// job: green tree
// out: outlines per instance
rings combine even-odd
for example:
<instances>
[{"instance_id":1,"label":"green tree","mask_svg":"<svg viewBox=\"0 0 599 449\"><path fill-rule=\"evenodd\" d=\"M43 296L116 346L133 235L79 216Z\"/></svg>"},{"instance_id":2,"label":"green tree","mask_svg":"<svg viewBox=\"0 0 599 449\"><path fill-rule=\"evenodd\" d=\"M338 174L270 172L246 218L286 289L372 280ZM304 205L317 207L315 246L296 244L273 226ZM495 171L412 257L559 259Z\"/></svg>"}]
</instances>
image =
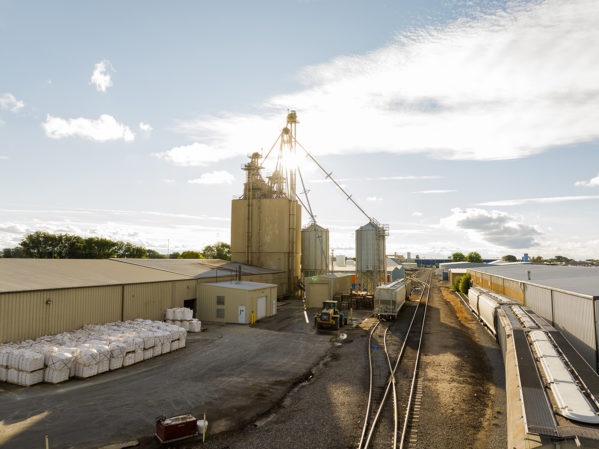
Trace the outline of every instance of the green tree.
<instances>
[{"instance_id":1,"label":"green tree","mask_svg":"<svg viewBox=\"0 0 599 449\"><path fill-rule=\"evenodd\" d=\"M481 255L477 252L470 252L467 256L467 261L473 263L482 263L482 259Z\"/></svg>"},{"instance_id":2,"label":"green tree","mask_svg":"<svg viewBox=\"0 0 599 449\"><path fill-rule=\"evenodd\" d=\"M3 249L3 255L1 255L5 258L22 258L26 257L25 253L21 247L17 247L13 248L7 248Z\"/></svg>"},{"instance_id":3,"label":"green tree","mask_svg":"<svg viewBox=\"0 0 599 449\"><path fill-rule=\"evenodd\" d=\"M509 254L511 255L506 255L502 257L502 260L508 262L517 262L518 260L516 256Z\"/></svg>"},{"instance_id":4,"label":"green tree","mask_svg":"<svg viewBox=\"0 0 599 449\"><path fill-rule=\"evenodd\" d=\"M544 259L542 256L533 256L535 257L531 257L530 260L533 263L544 263L545 260Z\"/></svg>"},{"instance_id":5,"label":"green tree","mask_svg":"<svg viewBox=\"0 0 599 449\"><path fill-rule=\"evenodd\" d=\"M167 257L157 251L152 249L148 249L147 248L145 257L151 259L163 259Z\"/></svg>"},{"instance_id":6,"label":"green tree","mask_svg":"<svg viewBox=\"0 0 599 449\"><path fill-rule=\"evenodd\" d=\"M203 255L199 252L190 250L189 250L182 252L178 257L178 259L204 259Z\"/></svg>"},{"instance_id":7,"label":"green tree","mask_svg":"<svg viewBox=\"0 0 599 449\"><path fill-rule=\"evenodd\" d=\"M118 242L123 243L118 254L119 257L132 258L145 258L147 253L146 249L140 246L136 246L130 243Z\"/></svg>"},{"instance_id":8,"label":"green tree","mask_svg":"<svg viewBox=\"0 0 599 449\"><path fill-rule=\"evenodd\" d=\"M459 291L464 294L467 295L470 287L471 281L471 277L470 273L466 273L460 278L459 287Z\"/></svg>"},{"instance_id":9,"label":"green tree","mask_svg":"<svg viewBox=\"0 0 599 449\"><path fill-rule=\"evenodd\" d=\"M230 245L224 242L218 242L217 244L205 246L202 252L204 258L208 259L212 259L231 260L231 249Z\"/></svg>"},{"instance_id":10,"label":"green tree","mask_svg":"<svg viewBox=\"0 0 599 449\"><path fill-rule=\"evenodd\" d=\"M176 259L180 258L181 253L179 252L174 252L169 255L170 260L171 259Z\"/></svg>"},{"instance_id":11,"label":"green tree","mask_svg":"<svg viewBox=\"0 0 599 449\"><path fill-rule=\"evenodd\" d=\"M466 261L466 257L463 253L459 252L456 252L452 254L451 257L452 262L457 262Z\"/></svg>"}]
</instances>

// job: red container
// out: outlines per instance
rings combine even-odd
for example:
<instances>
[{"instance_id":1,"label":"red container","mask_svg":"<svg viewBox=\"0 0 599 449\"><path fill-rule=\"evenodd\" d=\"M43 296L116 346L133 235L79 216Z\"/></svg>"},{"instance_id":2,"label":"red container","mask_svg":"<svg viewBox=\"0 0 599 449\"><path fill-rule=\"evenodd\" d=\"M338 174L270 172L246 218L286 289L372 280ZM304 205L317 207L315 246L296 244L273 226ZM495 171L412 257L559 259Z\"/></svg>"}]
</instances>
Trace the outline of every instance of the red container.
<instances>
[{"instance_id":1,"label":"red container","mask_svg":"<svg viewBox=\"0 0 599 449\"><path fill-rule=\"evenodd\" d=\"M167 418L162 417L156 421L156 435L162 442L176 440L197 435L198 431L196 418L189 414Z\"/></svg>"}]
</instances>

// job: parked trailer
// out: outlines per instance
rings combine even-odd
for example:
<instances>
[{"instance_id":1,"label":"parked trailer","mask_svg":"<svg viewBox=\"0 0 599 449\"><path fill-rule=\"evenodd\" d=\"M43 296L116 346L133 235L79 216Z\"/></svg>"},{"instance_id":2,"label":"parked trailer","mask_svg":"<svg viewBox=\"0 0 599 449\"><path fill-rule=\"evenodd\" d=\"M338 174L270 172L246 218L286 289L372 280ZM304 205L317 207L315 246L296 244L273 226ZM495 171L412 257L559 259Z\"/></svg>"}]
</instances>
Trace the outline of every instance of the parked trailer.
<instances>
[{"instance_id":1,"label":"parked trailer","mask_svg":"<svg viewBox=\"0 0 599 449\"><path fill-rule=\"evenodd\" d=\"M395 319L401 308L404 304L410 292L410 283L405 279L400 279L384 285L380 286L375 289L374 302L374 314L380 318Z\"/></svg>"}]
</instances>

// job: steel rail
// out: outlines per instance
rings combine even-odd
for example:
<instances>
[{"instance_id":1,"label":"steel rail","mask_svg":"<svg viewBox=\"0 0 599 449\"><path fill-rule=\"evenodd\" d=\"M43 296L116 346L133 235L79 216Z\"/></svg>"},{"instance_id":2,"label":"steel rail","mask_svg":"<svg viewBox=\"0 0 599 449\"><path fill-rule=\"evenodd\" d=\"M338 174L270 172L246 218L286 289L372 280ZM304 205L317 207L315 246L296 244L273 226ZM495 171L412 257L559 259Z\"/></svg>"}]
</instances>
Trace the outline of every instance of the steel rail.
<instances>
[{"instance_id":1,"label":"steel rail","mask_svg":"<svg viewBox=\"0 0 599 449\"><path fill-rule=\"evenodd\" d=\"M394 367L387 382L386 389L370 428L368 436L363 449L367 449L374 433L379 418L388 395L391 384L395 378L395 374L404 355L407 342L409 336L426 289L429 284L418 279L413 279L425 285L420 295L419 301L413 314L408 328L405 334L403 342ZM431 271L430 279L432 279L432 273ZM394 435L397 431L397 427L394 432ZM360 449L362 446L357 447Z\"/></svg>"},{"instance_id":2,"label":"steel rail","mask_svg":"<svg viewBox=\"0 0 599 449\"><path fill-rule=\"evenodd\" d=\"M363 440L365 435L370 413L370 408L372 400L373 382L373 374L372 353L371 340L376 328L381 324L378 320L371 330L368 341L369 372L370 383L369 388L369 392L366 412L365 415L364 424L361 436L358 447L358 449L362 448Z\"/></svg>"},{"instance_id":3,"label":"steel rail","mask_svg":"<svg viewBox=\"0 0 599 449\"><path fill-rule=\"evenodd\" d=\"M394 373L392 367L391 361L387 347L387 336L389 329L388 326L385 331L384 338L384 348L391 377L392 381L393 395L393 403L394 423L394 427L393 448L397 447L396 446L397 437L398 417L398 401L397 396L396 381Z\"/></svg>"},{"instance_id":4,"label":"steel rail","mask_svg":"<svg viewBox=\"0 0 599 449\"><path fill-rule=\"evenodd\" d=\"M411 407L418 373L418 369L421 351L421 348L424 332L425 323L432 282L432 270L431 270L428 287L427 296L425 304L421 330L419 338L418 346L412 380L410 388L410 393L406 410L404 422L400 442L400 449L403 449L407 432L407 428L410 417Z\"/></svg>"}]
</instances>

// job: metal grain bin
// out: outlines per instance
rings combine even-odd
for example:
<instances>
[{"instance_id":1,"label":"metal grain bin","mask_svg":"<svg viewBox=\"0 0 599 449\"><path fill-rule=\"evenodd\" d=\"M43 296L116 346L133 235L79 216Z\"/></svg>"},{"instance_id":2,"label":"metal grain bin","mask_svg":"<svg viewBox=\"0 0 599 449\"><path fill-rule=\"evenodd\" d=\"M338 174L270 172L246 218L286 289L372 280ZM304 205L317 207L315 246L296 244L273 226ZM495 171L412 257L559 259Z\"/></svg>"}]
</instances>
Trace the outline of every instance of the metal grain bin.
<instances>
[{"instance_id":1,"label":"metal grain bin","mask_svg":"<svg viewBox=\"0 0 599 449\"><path fill-rule=\"evenodd\" d=\"M302 250L301 259L301 266L302 274L306 277L327 273L329 257L328 259L329 245L329 231L315 223L311 223L301 231L301 246Z\"/></svg>"},{"instance_id":2,"label":"metal grain bin","mask_svg":"<svg viewBox=\"0 0 599 449\"><path fill-rule=\"evenodd\" d=\"M386 275L386 243L385 238L388 233L388 228L372 221L355 231L356 239L356 269L362 288L373 294L376 286L384 282Z\"/></svg>"}]
</instances>

